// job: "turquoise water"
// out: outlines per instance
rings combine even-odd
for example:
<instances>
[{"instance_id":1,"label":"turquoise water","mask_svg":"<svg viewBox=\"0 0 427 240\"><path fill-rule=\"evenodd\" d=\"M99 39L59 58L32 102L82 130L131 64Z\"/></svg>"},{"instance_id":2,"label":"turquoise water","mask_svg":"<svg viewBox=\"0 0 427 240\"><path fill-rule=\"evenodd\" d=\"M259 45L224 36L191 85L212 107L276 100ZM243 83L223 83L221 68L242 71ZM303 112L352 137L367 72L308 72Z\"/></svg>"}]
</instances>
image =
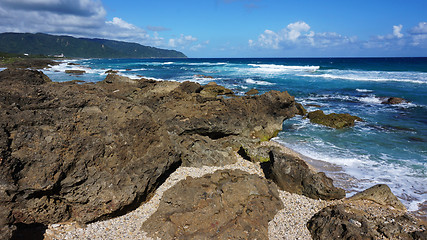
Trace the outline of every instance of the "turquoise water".
<instances>
[{"instance_id":1,"label":"turquoise water","mask_svg":"<svg viewBox=\"0 0 427 240\"><path fill-rule=\"evenodd\" d=\"M62 64L44 72L55 81L64 81L77 79L91 82L103 80L106 76L104 72L109 69L119 70L121 75L133 78L146 77L158 80L193 81L203 84L214 81L231 89L237 94L242 95L251 88L256 88L261 92L272 90L288 91L292 95L310 111L321 109L326 113L348 113L361 117L364 121L358 122L354 128L335 130L322 126L310 124L308 120L297 117L284 122L283 130L275 140L309 157L334 164L340 167L347 178L356 183L345 187L349 194L379 183L388 184L394 192L410 210L417 210L421 204L427 205L427 58L322 58L320 59L132 59L93 59L73 61L82 65L77 66ZM394 105L381 104L385 97L404 97L409 103ZM84 69L87 73L82 76L73 76L63 73L67 69ZM213 77L208 78L201 75Z\"/></svg>"}]
</instances>

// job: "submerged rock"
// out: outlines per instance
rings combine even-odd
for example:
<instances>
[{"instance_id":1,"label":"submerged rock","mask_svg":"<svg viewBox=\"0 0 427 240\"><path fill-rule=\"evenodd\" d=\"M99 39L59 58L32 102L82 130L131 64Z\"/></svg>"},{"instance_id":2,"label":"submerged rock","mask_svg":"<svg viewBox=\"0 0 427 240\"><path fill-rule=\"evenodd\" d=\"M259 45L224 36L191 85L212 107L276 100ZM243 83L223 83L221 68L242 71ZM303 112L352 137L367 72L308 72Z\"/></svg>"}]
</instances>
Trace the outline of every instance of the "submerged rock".
<instances>
[{"instance_id":1,"label":"submerged rock","mask_svg":"<svg viewBox=\"0 0 427 240\"><path fill-rule=\"evenodd\" d=\"M362 121L362 119L358 117L350 115L351 114L340 114L332 113L327 115L321 110L316 110L316 111L308 113L307 117L309 118L312 123L314 123L324 125L333 128L339 129L347 127L351 127L355 125L355 121Z\"/></svg>"},{"instance_id":2,"label":"submerged rock","mask_svg":"<svg viewBox=\"0 0 427 240\"><path fill-rule=\"evenodd\" d=\"M396 97L391 97L387 99L382 102L382 104L388 104L392 105L396 104L407 103L408 101L402 98Z\"/></svg>"},{"instance_id":3,"label":"submerged rock","mask_svg":"<svg viewBox=\"0 0 427 240\"><path fill-rule=\"evenodd\" d=\"M207 96L201 92L211 88L192 83L163 82L144 79L133 80L110 73L104 81L98 83L78 84L74 82L53 83L41 72L26 70L5 70L0 73L0 168L0 228L10 234L19 223L28 226L68 221L89 222L120 215L135 208L143 201L179 166L223 165L235 162L234 153L240 147L242 142L270 138L281 129L283 120L294 116L297 111L294 98L285 92L272 91L262 95L227 98Z\"/></svg>"},{"instance_id":4,"label":"submerged rock","mask_svg":"<svg viewBox=\"0 0 427 240\"><path fill-rule=\"evenodd\" d=\"M222 170L199 178L188 178L178 183L164 193L157 211L143 224L142 229L147 232L153 237L159 237L163 239L268 239L268 223L283 206L276 187L261 177L238 170Z\"/></svg>"},{"instance_id":5,"label":"submerged rock","mask_svg":"<svg viewBox=\"0 0 427 240\"><path fill-rule=\"evenodd\" d=\"M82 70L65 70L65 73L77 75L82 75L86 73L86 71Z\"/></svg>"}]
</instances>

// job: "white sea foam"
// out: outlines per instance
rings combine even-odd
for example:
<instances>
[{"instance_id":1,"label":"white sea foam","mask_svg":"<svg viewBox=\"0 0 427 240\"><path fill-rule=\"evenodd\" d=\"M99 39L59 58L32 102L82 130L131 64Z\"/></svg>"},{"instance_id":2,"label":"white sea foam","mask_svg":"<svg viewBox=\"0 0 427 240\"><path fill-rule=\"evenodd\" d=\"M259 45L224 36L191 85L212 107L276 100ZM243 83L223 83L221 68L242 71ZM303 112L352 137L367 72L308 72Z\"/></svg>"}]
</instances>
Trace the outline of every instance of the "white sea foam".
<instances>
[{"instance_id":1,"label":"white sea foam","mask_svg":"<svg viewBox=\"0 0 427 240\"><path fill-rule=\"evenodd\" d=\"M250 78L246 79L245 78L246 83L250 84L265 85L274 85L276 84L265 81L254 80Z\"/></svg>"},{"instance_id":2,"label":"white sea foam","mask_svg":"<svg viewBox=\"0 0 427 240\"><path fill-rule=\"evenodd\" d=\"M277 73L296 72L313 72L317 71L320 67L321 66L289 66L285 65L267 64L247 64L253 68L250 71L262 73Z\"/></svg>"},{"instance_id":3,"label":"white sea foam","mask_svg":"<svg viewBox=\"0 0 427 240\"><path fill-rule=\"evenodd\" d=\"M358 154L354 153L347 149L340 148L330 143L326 143L319 140L313 139L309 141L299 142L293 141L288 143L278 138L273 139L303 155L313 159L323 161L341 166L346 174L356 179L358 186L351 186L355 189L346 189L353 192L356 191L361 191L376 184L383 183L389 185L393 192L405 205L409 211L416 211L418 208L418 204L424 202L427 198L427 186L422 177L418 177L413 168L404 164L397 164L397 162L401 163L406 160L390 161L390 156L383 154L380 161L371 160L371 156Z\"/></svg>"},{"instance_id":4,"label":"white sea foam","mask_svg":"<svg viewBox=\"0 0 427 240\"><path fill-rule=\"evenodd\" d=\"M373 92L373 90L365 89L356 89L357 92L368 93Z\"/></svg>"},{"instance_id":5,"label":"white sea foam","mask_svg":"<svg viewBox=\"0 0 427 240\"><path fill-rule=\"evenodd\" d=\"M375 96L367 96L365 97L361 97L357 98L359 101L370 104L381 104L383 101L379 98Z\"/></svg>"},{"instance_id":6,"label":"white sea foam","mask_svg":"<svg viewBox=\"0 0 427 240\"><path fill-rule=\"evenodd\" d=\"M306 77L320 78L331 79L338 79L356 81L361 81L384 82L402 82L420 84L427 84L427 73L417 72L397 72L375 71L366 71L344 70L323 70L325 71L320 71L315 74L301 74L297 76Z\"/></svg>"}]
</instances>

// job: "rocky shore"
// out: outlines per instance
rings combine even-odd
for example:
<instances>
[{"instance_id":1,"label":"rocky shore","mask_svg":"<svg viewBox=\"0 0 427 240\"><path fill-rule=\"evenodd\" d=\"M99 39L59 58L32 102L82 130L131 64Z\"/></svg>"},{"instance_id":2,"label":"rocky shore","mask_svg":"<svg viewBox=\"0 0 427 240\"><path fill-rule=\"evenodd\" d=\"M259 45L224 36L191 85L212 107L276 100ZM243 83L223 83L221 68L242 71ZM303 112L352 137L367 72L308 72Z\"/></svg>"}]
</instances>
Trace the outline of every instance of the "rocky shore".
<instances>
[{"instance_id":1,"label":"rocky shore","mask_svg":"<svg viewBox=\"0 0 427 240\"><path fill-rule=\"evenodd\" d=\"M425 225L405 212L399 205L390 190L381 186L381 194L367 194L356 199L343 199L346 193L333 185L332 180L306 163L299 155L269 140L281 130L283 121L299 114L305 114L300 105L286 92L271 91L261 95L234 96L230 90L213 83L204 86L190 82L163 82L144 79L134 80L111 73L104 81L93 84L74 82L54 83L42 72L17 68L10 68L0 72L0 230L0 239L24 239L28 237L42 239L268 239L426 239Z\"/></svg>"}]
</instances>

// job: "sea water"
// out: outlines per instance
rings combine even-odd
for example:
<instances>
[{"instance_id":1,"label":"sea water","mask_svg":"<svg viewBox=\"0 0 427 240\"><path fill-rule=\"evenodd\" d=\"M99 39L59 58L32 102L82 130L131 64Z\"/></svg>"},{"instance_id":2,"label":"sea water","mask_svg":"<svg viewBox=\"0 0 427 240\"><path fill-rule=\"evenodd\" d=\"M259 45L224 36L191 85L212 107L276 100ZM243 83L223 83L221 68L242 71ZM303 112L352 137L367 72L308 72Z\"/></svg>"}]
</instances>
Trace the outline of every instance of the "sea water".
<instances>
[{"instance_id":1,"label":"sea water","mask_svg":"<svg viewBox=\"0 0 427 240\"><path fill-rule=\"evenodd\" d=\"M156 80L192 81L204 84L214 81L231 89L239 96L254 87L262 93L271 90L287 91L292 95L310 111L320 109L327 113L349 113L362 118L364 122L357 122L355 127L338 130L310 123L307 119L298 116L284 122L282 131L274 140L310 158L329 164L325 171L336 180L337 184L345 188L349 195L379 183L386 183L411 212L427 205L427 58L306 58L304 59L96 59L70 60L44 71L53 81L80 80L90 82L102 81L106 76L105 71L110 69L119 71L121 75L136 78L144 77ZM388 97L404 97L408 102L395 105L381 104ZM64 74L67 69L85 70L86 74L80 76ZM81 65L68 65L70 61Z\"/></svg>"}]
</instances>

